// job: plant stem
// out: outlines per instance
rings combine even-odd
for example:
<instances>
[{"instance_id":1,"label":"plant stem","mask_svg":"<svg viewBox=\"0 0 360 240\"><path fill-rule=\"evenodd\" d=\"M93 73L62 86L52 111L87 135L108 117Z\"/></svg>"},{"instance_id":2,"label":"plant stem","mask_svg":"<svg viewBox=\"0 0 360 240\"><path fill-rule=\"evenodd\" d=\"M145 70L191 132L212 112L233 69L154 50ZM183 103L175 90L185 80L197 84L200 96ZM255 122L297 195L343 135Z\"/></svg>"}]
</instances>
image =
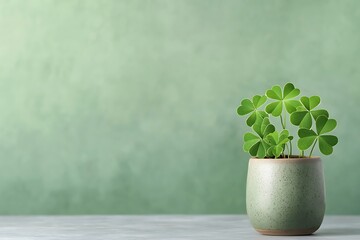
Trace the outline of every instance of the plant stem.
<instances>
[{"instance_id":1,"label":"plant stem","mask_svg":"<svg viewBox=\"0 0 360 240\"><path fill-rule=\"evenodd\" d=\"M283 128L284 129L285 129L285 125L284 124L282 115L280 115L281 124Z\"/></svg>"},{"instance_id":2,"label":"plant stem","mask_svg":"<svg viewBox=\"0 0 360 240\"><path fill-rule=\"evenodd\" d=\"M285 152L287 145L286 143L282 153L283 157L284 159L286 155Z\"/></svg>"},{"instance_id":3,"label":"plant stem","mask_svg":"<svg viewBox=\"0 0 360 240\"><path fill-rule=\"evenodd\" d=\"M301 155L299 156L304 157L304 152L305 151L301 150Z\"/></svg>"},{"instance_id":4,"label":"plant stem","mask_svg":"<svg viewBox=\"0 0 360 240\"><path fill-rule=\"evenodd\" d=\"M314 143L310 152L309 159L311 157L315 146L318 140L317 137Z\"/></svg>"},{"instance_id":5,"label":"plant stem","mask_svg":"<svg viewBox=\"0 0 360 240\"><path fill-rule=\"evenodd\" d=\"M289 143L290 147L289 154L291 157L292 153L292 143L290 139Z\"/></svg>"},{"instance_id":6,"label":"plant stem","mask_svg":"<svg viewBox=\"0 0 360 240\"><path fill-rule=\"evenodd\" d=\"M290 158L290 152L288 144L285 145L288 151L288 158ZM285 158L285 155L284 156Z\"/></svg>"}]
</instances>

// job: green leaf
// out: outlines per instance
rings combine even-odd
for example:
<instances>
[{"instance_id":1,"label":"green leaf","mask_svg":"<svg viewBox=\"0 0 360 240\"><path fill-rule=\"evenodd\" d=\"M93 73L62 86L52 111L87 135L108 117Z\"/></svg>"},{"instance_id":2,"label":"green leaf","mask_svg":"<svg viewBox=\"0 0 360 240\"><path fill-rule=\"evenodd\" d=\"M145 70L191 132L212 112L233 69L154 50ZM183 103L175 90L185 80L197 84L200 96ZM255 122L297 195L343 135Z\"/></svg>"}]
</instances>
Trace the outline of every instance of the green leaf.
<instances>
[{"instance_id":1,"label":"green leaf","mask_svg":"<svg viewBox=\"0 0 360 240\"><path fill-rule=\"evenodd\" d=\"M284 87L284 95L283 93L284 98L282 99L290 99L295 97L299 95L300 94L300 90L294 87L295 86L291 83L287 83Z\"/></svg>"},{"instance_id":2,"label":"green leaf","mask_svg":"<svg viewBox=\"0 0 360 240\"><path fill-rule=\"evenodd\" d=\"M243 148L245 152L249 152L249 151L254 145L260 141L260 138L252 133L248 132L249 133L245 133L244 138L244 143Z\"/></svg>"},{"instance_id":3,"label":"green leaf","mask_svg":"<svg viewBox=\"0 0 360 240\"><path fill-rule=\"evenodd\" d=\"M269 134L266 138L267 142L269 145L274 146L277 144L279 137L279 133L276 131L272 132L274 133Z\"/></svg>"},{"instance_id":4,"label":"green leaf","mask_svg":"<svg viewBox=\"0 0 360 240\"><path fill-rule=\"evenodd\" d=\"M286 130L283 130L280 134L278 142L279 145L282 145L289 141L289 134L288 130L284 129Z\"/></svg>"},{"instance_id":5,"label":"green leaf","mask_svg":"<svg viewBox=\"0 0 360 240\"><path fill-rule=\"evenodd\" d=\"M262 124L261 121L259 121L255 123L252 127L255 132L261 137L263 137L261 129Z\"/></svg>"},{"instance_id":6,"label":"green leaf","mask_svg":"<svg viewBox=\"0 0 360 240\"><path fill-rule=\"evenodd\" d=\"M259 137L254 134L250 132L247 132L246 134L245 132L244 139L245 142L254 140L255 139L259 139Z\"/></svg>"},{"instance_id":7,"label":"green leaf","mask_svg":"<svg viewBox=\"0 0 360 240\"><path fill-rule=\"evenodd\" d=\"M305 150L309 148L313 143L317 137L317 135L313 130L309 129L299 129L298 134L300 138L298 141L298 148L301 150Z\"/></svg>"},{"instance_id":8,"label":"green leaf","mask_svg":"<svg viewBox=\"0 0 360 240\"><path fill-rule=\"evenodd\" d=\"M267 156L272 157L274 156L273 151L273 149L276 147L274 146L270 146L267 150L266 154L267 152Z\"/></svg>"},{"instance_id":9,"label":"green leaf","mask_svg":"<svg viewBox=\"0 0 360 240\"><path fill-rule=\"evenodd\" d=\"M257 113L257 119L260 119L258 120L263 119L269 116L268 115L265 111L256 111Z\"/></svg>"},{"instance_id":10,"label":"green leaf","mask_svg":"<svg viewBox=\"0 0 360 240\"><path fill-rule=\"evenodd\" d=\"M322 135L319 137L326 141L329 145L334 146L338 143L338 138L336 136L330 135Z\"/></svg>"},{"instance_id":11,"label":"green leaf","mask_svg":"<svg viewBox=\"0 0 360 240\"><path fill-rule=\"evenodd\" d=\"M317 136L317 135L313 130L309 129L299 129L298 132L298 136L301 138L313 136Z\"/></svg>"},{"instance_id":12,"label":"green leaf","mask_svg":"<svg viewBox=\"0 0 360 240\"><path fill-rule=\"evenodd\" d=\"M260 127L262 134L264 132L266 127L270 124L270 121L268 117L266 117L261 121L261 126Z\"/></svg>"},{"instance_id":13,"label":"green leaf","mask_svg":"<svg viewBox=\"0 0 360 240\"><path fill-rule=\"evenodd\" d=\"M266 156L266 152L265 147L263 142L261 142L258 149L256 157L257 156L259 158L264 158Z\"/></svg>"},{"instance_id":14,"label":"green leaf","mask_svg":"<svg viewBox=\"0 0 360 240\"><path fill-rule=\"evenodd\" d=\"M275 131L275 127L271 124L267 116L263 118L260 118L252 127L254 131L258 134L258 136L252 133L246 133L244 136L244 143L243 147L244 151L249 152L251 156L255 156L259 158L262 158L266 156L267 150L269 148L268 144L264 141L264 137L265 137L270 133L274 131ZM260 114L259 112L256 113Z\"/></svg>"},{"instance_id":15,"label":"green leaf","mask_svg":"<svg viewBox=\"0 0 360 240\"><path fill-rule=\"evenodd\" d=\"M318 96L311 96L309 99L309 104L310 110L314 109L316 107L320 104L320 97Z\"/></svg>"},{"instance_id":16,"label":"green leaf","mask_svg":"<svg viewBox=\"0 0 360 240\"><path fill-rule=\"evenodd\" d=\"M300 128L305 128L310 129L312 125L312 122L310 113L307 111L296 111L292 113L290 117L290 122L295 125L298 126L302 127Z\"/></svg>"},{"instance_id":17,"label":"green leaf","mask_svg":"<svg viewBox=\"0 0 360 240\"><path fill-rule=\"evenodd\" d=\"M327 119L329 118L323 115L321 116L319 116L316 121L316 126L317 132L319 135L322 134L327 133L331 131L335 128L337 124L335 119Z\"/></svg>"},{"instance_id":18,"label":"green leaf","mask_svg":"<svg viewBox=\"0 0 360 240\"><path fill-rule=\"evenodd\" d=\"M310 129L312 126L312 119L313 117L315 121L319 116L323 115L328 116L328 112L327 111L322 109L318 110L312 110L320 104L320 97L316 96L311 96L310 98L303 96L305 97L301 97L300 101L303 105L297 107L295 112L292 113L290 117L290 122L295 125L300 127L301 128L305 128Z\"/></svg>"},{"instance_id":19,"label":"green leaf","mask_svg":"<svg viewBox=\"0 0 360 240\"><path fill-rule=\"evenodd\" d=\"M291 114L292 113L296 111L297 107L298 107L302 104L297 100L286 100L288 101L284 101L287 112Z\"/></svg>"},{"instance_id":20,"label":"green leaf","mask_svg":"<svg viewBox=\"0 0 360 240\"><path fill-rule=\"evenodd\" d=\"M295 109L302 104L297 100L292 99L300 94L300 90L294 87L295 86L291 83L287 83L284 87L283 92L281 91L281 87L279 86L273 86L272 88L265 93L268 98L276 100L276 101L266 106L266 112L276 117L281 115L282 114L283 106L284 105L287 112L291 113L297 110Z\"/></svg>"},{"instance_id":21,"label":"green leaf","mask_svg":"<svg viewBox=\"0 0 360 240\"><path fill-rule=\"evenodd\" d=\"M272 114L274 116L279 116L281 114L282 110L282 102L277 101L277 102L270 103L270 104L266 106L266 112Z\"/></svg>"},{"instance_id":22,"label":"green leaf","mask_svg":"<svg viewBox=\"0 0 360 240\"><path fill-rule=\"evenodd\" d=\"M253 126L256 122L261 122L262 119L268 116L266 112L262 111L259 111L255 110L248 118L246 122L249 127Z\"/></svg>"},{"instance_id":23,"label":"green leaf","mask_svg":"<svg viewBox=\"0 0 360 240\"><path fill-rule=\"evenodd\" d=\"M247 125L251 127L256 121L257 117L257 116L256 112L253 112L248 118L246 121Z\"/></svg>"},{"instance_id":24,"label":"green leaf","mask_svg":"<svg viewBox=\"0 0 360 240\"><path fill-rule=\"evenodd\" d=\"M267 98L266 96L255 95L252 102L250 99L246 99L242 100L240 105L237 109L237 113L241 116L245 115L250 114L246 121L247 125L251 127L252 126L260 119L268 116L268 114L264 111L258 110L257 108L264 104Z\"/></svg>"},{"instance_id":25,"label":"green leaf","mask_svg":"<svg viewBox=\"0 0 360 240\"><path fill-rule=\"evenodd\" d=\"M264 140L269 146L267 152L270 157L272 155L276 157L276 158L280 156L284 149L285 144L290 140L289 138L289 134L288 130L283 130L279 133L278 131L271 132L273 133L268 134Z\"/></svg>"},{"instance_id":26,"label":"green leaf","mask_svg":"<svg viewBox=\"0 0 360 240\"><path fill-rule=\"evenodd\" d=\"M313 145L315 140L318 139L319 149L323 154L328 155L333 152L333 148L338 142L338 137L331 135L323 135L323 133L331 132L336 126L336 121L333 119L327 119L329 118L321 114L316 120L316 127L317 133L310 129L300 129L298 132L299 138L298 143L298 147L300 150L304 150L308 149L311 145Z\"/></svg>"},{"instance_id":27,"label":"green leaf","mask_svg":"<svg viewBox=\"0 0 360 240\"><path fill-rule=\"evenodd\" d=\"M264 96L256 95L253 98L253 106L254 104L255 108L259 108L260 107L266 102L267 98L264 94Z\"/></svg>"},{"instance_id":28,"label":"green leaf","mask_svg":"<svg viewBox=\"0 0 360 240\"><path fill-rule=\"evenodd\" d=\"M316 136L310 136L312 137L307 137L301 138L298 140L298 144L297 145L299 149L305 151L303 150L307 150L314 142L316 138Z\"/></svg>"},{"instance_id":29,"label":"green leaf","mask_svg":"<svg viewBox=\"0 0 360 240\"><path fill-rule=\"evenodd\" d=\"M307 97L304 96L300 98L300 100L304 107L308 110L310 110L310 101L308 97Z\"/></svg>"},{"instance_id":30,"label":"green leaf","mask_svg":"<svg viewBox=\"0 0 360 240\"><path fill-rule=\"evenodd\" d=\"M298 106L296 110L299 111L308 111L303 105L299 105L301 106Z\"/></svg>"},{"instance_id":31,"label":"green leaf","mask_svg":"<svg viewBox=\"0 0 360 240\"><path fill-rule=\"evenodd\" d=\"M282 105L281 101L272 112L272 115L276 117L281 115L283 106Z\"/></svg>"},{"instance_id":32,"label":"green leaf","mask_svg":"<svg viewBox=\"0 0 360 240\"><path fill-rule=\"evenodd\" d=\"M270 156L275 156L275 158L278 158L281 154L283 151L283 147L280 145L276 145L269 147L267 151L267 154Z\"/></svg>"},{"instance_id":33,"label":"green leaf","mask_svg":"<svg viewBox=\"0 0 360 240\"><path fill-rule=\"evenodd\" d=\"M332 146L327 143L323 138L319 138L319 146L320 152L324 154L325 155L330 155L333 151L333 150Z\"/></svg>"},{"instance_id":34,"label":"green leaf","mask_svg":"<svg viewBox=\"0 0 360 240\"><path fill-rule=\"evenodd\" d=\"M324 116L329 117L329 113L327 111L323 109L318 109L320 110L312 110L311 113L312 117L313 115L314 120L316 120L319 116L324 115Z\"/></svg>"},{"instance_id":35,"label":"green leaf","mask_svg":"<svg viewBox=\"0 0 360 240\"><path fill-rule=\"evenodd\" d=\"M269 98L278 100L282 100L282 94L281 87L277 85L275 87L274 85L270 91L269 89L266 93L266 96Z\"/></svg>"},{"instance_id":36,"label":"green leaf","mask_svg":"<svg viewBox=\"0 0 360 240\"><path fill-rule=\"evenodd\" d=\"M321 152L325 155L330 155L333 151L333 146L334 146L338 143L338 139L336 136L330 135L323 135L319 137L319 148Z\"/></svg>"},{"instance_id":37,"label":"green leaf","mask_svg":"<svg viewBox=\"0 0 360 240\"><path fill-rule=\"evenodd\" d=\"M274 147L273 150L273 155L277 158L280 156L283 151L283 150L282 146L278 145Z\"/></svg>"},{"instance_id":38,"label":"green leaf","mask_svg":"<svg viewBox=\"0 0 360 240\"><path fill-rule=\"evenodd\" d=\"M265 130L263 132L263 136L265 136L265 137L269 134L275 131L275 126L271 124L267 125L269 126L266 126Z\"/></svg>"},{"instance_id":39,"label":"green leaf","mask_svg":"<svg viewBox=\"0 0 360 240\"><path fill-rule=\"evenodd\" d=\"M245 115L255 110L255 108L253 104L250 99L244 99L243 101L242 99L241 105L238 107L237 112L240 115Z\"/></svg>"},{"instance_id":40,"label":"green leaf","mask_svg":"<svg viewBox=\"0 0 360 240\"><path fill-rule=\"evenodd\" d=\"M299 126L302 120L305 116L307 113L307 111L295 111L297 112L293 112L290 116L290 122L295 125L298 126Z\"/></svg>"},{"instance_id":41,"label":"green leaf","mask_svg":"<svg viewBox=\"0 0 360 240\"><path fill-rule=\"evenodd\" d=\"M303 105L306 109L310 111L311 110L318 106L320 103L320 97L318 96L311 96L310 98L303 96L305 97L301 97L300 100Z\"/></svg>"},{"instance_id":42,"label":"green leaf","mask_svg":"<svg viewBox=\"0 0 360 240\"><path fill-rule=\"evenodd\" d=\"M250 156L255 156L259 158L262 158L266 156L266 152L264 143L261 141L260 141L253 146L251 148L249 151L249 153L252 155Z\"/></svg>"},{"instance_id":43,"label":"green leaf","mask_svg":"<svg viewBox=\"0 0 360 240\"><path fill-rule=\"evenodd\" d=\"M301 128L303 128L310 129L312 125L312 120L311 115L308 111L307 113L301 121L301 122L299 126Z\"/></svg>"},{"instance_id":44,"label":"green leaf","mask_svg":"<svg viewBox=\"0 0 360 240\"><path fill-rule=\"evenodd\" d=\"M271 125L268 117L264 117L266 118L263 118L259 121L253 125L253 130L262 138L269 134L270 133L274 131L275 131L275 127L272 124Z\"/></svg>"},{"instance_id":45,"label":"green leaf","mask_svg":"<svg viewBox=\"0 0 360 240\"><path fill-rule=\"evenodd\" d=\"M250 148L249 152L251 156L257 157L255 156L257 156L258 150L260 146L261 142L260 141L258 142Z\"/></svg>"}]
</instances>

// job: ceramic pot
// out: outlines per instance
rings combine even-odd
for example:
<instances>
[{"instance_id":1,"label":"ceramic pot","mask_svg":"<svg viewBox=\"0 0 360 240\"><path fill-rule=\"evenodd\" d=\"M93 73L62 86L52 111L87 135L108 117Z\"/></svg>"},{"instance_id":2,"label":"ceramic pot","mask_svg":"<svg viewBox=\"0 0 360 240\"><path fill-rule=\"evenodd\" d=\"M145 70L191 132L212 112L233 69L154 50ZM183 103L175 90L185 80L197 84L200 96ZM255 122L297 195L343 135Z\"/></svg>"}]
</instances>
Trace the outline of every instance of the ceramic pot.
<instances>
[{"instance_id":1,"label":"ceramic pot","mask_svg":"<svg viewBox=\"0 0 360 240\"><path fill-rule=\"evenodd\" d=\"M266 235L308 235L314 233L320 226L324 217L325 207L325 194L323 168L321 159L317 157L309 158L263 159L252 158L249 160L246 193L246 203L247 213L250 219L252 226L259 232Z\"/></svg>"}]
</instances>

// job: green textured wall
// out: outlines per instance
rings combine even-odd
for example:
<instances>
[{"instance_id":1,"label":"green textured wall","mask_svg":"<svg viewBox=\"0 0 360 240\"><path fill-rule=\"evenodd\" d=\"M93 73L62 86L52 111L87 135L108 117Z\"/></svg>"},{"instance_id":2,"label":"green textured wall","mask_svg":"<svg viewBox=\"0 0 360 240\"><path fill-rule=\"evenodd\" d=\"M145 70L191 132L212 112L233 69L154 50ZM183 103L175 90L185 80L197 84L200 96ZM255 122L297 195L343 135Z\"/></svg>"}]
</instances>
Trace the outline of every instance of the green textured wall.
<instances>
[{"instance_id":1,"label":"green textured wall","mask_svg":"<svg viewBox=\"0 0 360 240\"><path fill-rule=\"evenodd\" d=\"M245 184L248 155L242 151L242 134L246 131L243 120L236 115L236 108L242 98L263 92L270 86L291 81L307 95L318 94L323 98L323 104L338 121L337 134L340 140L332 156L324 157L327 189L327 213L360 214L360 163L359 154L360 111L357 104L360 100L360 1L237 1L180 0L176 1L110 1L55 1L44 0L14 1L0 0L0 214L67 214L124 213L128 214L159 213L245 213Z\"/></svg>"}]
</instances>

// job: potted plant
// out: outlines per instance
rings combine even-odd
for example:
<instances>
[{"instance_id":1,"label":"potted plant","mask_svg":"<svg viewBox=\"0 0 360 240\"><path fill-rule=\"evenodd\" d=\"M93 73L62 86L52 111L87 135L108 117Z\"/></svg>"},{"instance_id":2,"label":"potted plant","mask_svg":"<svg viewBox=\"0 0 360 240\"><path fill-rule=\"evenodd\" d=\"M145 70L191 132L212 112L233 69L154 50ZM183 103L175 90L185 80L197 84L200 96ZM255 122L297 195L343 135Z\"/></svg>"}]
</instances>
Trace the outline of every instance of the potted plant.
<instances>
[{"instance_id":1,"label":"potted plant","mask_svg":"<svg viewBox=\"0 0 360 240\"><path fill-rule=\"evenodd\" d=\"M303 96L299 98L300 90L291 83L287 83L284 87L274 86L263 95L257 95L250 99L243 99L237 110L238 115L249 115L245 123L253 130L244 134L244 140L243 149L253 157L249 159L246 192L246 209L252 225L258 232L268 235L306 235L311 234L319 228L323 220L325 209L325 195L323 169L320 157L313 157L313 150L317 144L321 153L328 155L333 152L333 148L338 142L338 137L329 134L336 126L336 121L330 118L327 110L318 108L320 97L316 96L307 97ZM297 128L297 134L292 134L287 126L289 122ZM278 118L278 129L271 122ZM298 147L298 152L294 153L294 145ZM265 107L267 100L272 101Z\"/></svg>"}]
</instances>

